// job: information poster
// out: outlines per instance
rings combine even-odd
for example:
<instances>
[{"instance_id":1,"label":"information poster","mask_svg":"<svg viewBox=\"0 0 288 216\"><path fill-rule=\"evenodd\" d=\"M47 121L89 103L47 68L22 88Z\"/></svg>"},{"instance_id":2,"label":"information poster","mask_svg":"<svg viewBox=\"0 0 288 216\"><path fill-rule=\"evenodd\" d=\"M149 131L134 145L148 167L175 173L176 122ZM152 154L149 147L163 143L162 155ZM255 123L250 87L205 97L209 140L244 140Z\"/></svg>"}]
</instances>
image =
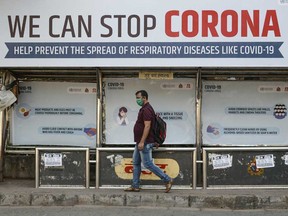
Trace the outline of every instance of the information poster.
<instances>
[{"instance_id":1,"label":"information poster","mask_svg":"<svg viewBox=\"0 0 288 216\"><path fill-rule=\"evenodd\" d=\"M21 82L19 87L20 91L18 103L14 105L12 113L11 142L14 145L47 145L70 146L75 146L96 147L96 83L90 83L55 82Z\"/></svg>"},{"instance_id":2,"label":"information poster","mask_svg":"<svg viewBox=\"0 0 288 216\"><path fill-rule=\"evenodd\" d=\"M137 105L135 93L139 90L146 90L148 93L148 99L155 111L167 122L167 136L164 144L195 144L195 79L189 79L179 78L171 80L144 80L135 78L119 79L107 78L104 79L105 91L105 124L104 135L106 140L106 144L134 144L133 128L137 118L138 112L141 107Z\"/></svg>"},{"instance_id":3,"label":"information poster","mask_svg":"<svg viewBox=\"0 0 288 216\"><path fill-rule=\"evenodd\" d=\"M282 82L246 81L220 81L216 82L210 81L203 81L202 123L203 145L231 145L248 146L263 145L272 146L287 145L288 135L288 119L287 115L288 97L288 82Z\"/></svg>"}]
</instances>

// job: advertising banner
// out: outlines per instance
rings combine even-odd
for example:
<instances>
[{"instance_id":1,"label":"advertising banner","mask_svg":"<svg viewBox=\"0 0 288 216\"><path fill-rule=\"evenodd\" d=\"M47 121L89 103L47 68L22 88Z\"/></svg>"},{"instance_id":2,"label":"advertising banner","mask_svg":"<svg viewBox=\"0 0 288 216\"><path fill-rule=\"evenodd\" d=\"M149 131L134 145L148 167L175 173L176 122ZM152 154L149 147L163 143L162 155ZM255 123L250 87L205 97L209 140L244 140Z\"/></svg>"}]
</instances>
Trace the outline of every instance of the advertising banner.
<instances>
[{"instance_id":1,"label":"advertising banner","mask_svg":"<svg viewBox=\"0 0 288 216\"><path fill-rule=\"evenodd\" d=\"M105 67L118 66L149 67L153 66L168 67L186 66L191 67L212 66L237 67L288 67L288 33L287 16L288 0L193 0L170 1L162 0L108 0L104 1L96 0L83 0L79 1L61 0L27 0L23 1L13 0L0 0L0 67L42 66L46 67L57 66L92 66Z\"/></svg>"},{"instance_id":2,"label":"advertising banner","mask_svg":"<svg viewBox=\"0 0 288 216\"><path fill-rule=\"evenodd\" d=\"M125 79L104 78L105 94L105 124L104 128L105 144L135 144L134 140L133 129L135 123L137 119L138 112L141 107L137 105L135 93L139 90L146 90L148 93L148 99L155 111L167 122L167 136L164 144L195 144L195 93L195 79L186 79L182 78L170 80L146 80L129 78Z\"/></svg>"},{"instance_id":3,"label":"advertising banner","mask_svg":"<svg viewBox=\"0 0 288 216\"><path fill-rule=\"evenodd\" d=\"M288 128L287 106L288 96L288 82L256 82L252 81L247 82L241 81L203 81L202 125L203 145L224 145L228 146L231 145L246 146L265 145L272 146L287 145L288 135L286 132Z\"/></svg>"},{"instance_id":4,"label":"advertising banner","mask_svg":"<svg viewBox=\"0 0 288 216\"><path fill-rule=\"evenodd\" d=\"M20 91L18 103L14 105L12 113L11 140L12 145L43 145L74 146L96 147L96 83L80 83L58 82L21 82L19 87Z\"/></svg>"}]
</instances>

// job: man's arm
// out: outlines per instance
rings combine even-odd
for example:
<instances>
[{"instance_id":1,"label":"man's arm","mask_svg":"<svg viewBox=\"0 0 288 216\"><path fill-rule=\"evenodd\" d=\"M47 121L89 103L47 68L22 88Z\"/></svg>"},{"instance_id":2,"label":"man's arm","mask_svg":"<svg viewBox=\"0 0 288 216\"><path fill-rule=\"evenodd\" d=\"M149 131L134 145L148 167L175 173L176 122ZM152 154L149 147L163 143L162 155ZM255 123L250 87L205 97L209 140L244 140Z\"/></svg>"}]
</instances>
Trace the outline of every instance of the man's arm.
<instances>
[{"instance_id":1,"label":"man's arm","mask_svg":"<svg viewBox=\"0 0 288 216\"><path fill-rule=\"evenodd\" d=\"M144 128L142 136L140 141L138 145L138 148L140 151L144 149L144 145L145 141L149 134L151 126L151 121L144 121Z\"/></svg>"}]
</instances>

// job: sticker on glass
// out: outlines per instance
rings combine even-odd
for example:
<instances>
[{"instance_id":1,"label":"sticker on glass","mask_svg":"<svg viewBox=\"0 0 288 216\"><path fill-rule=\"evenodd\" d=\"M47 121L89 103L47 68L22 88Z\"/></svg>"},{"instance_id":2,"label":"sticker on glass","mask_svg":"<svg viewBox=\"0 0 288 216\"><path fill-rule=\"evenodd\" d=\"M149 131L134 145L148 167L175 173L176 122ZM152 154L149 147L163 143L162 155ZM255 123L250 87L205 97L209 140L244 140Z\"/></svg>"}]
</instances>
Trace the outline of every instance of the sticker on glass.
<instances>
[{"instance_id":1,"label":"sticker on glass","mask_svg":"<svg viewBox=\"0 0 288 216\"><path fill-rule=\"evenodd\" d=\"M62 162L62 158L63 158L61 153L44 153L44 166L47 167L61 167L63 165Z\"/></svg>"},{"instance_id":2,"label":"sticker on glass","mask_svg":"<svg viewBox=\"0 0 288 216\"><path fill-rule=\"evenodd\" d=\"M213 169L223 169L227 168L232 167L232 159L233 157L228 154L224 154L226 155L213 155L212 157L212 161Z\"/></svg>"},{"instance_id":3,"label":"sticker on glass","mask_svg":"<svg viewBox=\"0 0 288 216\"><path fill-rule=\"evenodd\" d=\"M267 155L259 155L255 157L256 161L256 164L257 168L270 168L275 166L274 159L274 158L273 154L269 154Z\"/></svg>"},{"instance_id":4,"label":"sticker on glass","mask_svg":"<svg viewBox=\"0 0 288 216\"><path fill-rule=\"evenodd\" d=\"M287 153L280 158L283 160L284 160L286 166L287 164L288 166L288 153Z\"/></svg>"}]
</instances>

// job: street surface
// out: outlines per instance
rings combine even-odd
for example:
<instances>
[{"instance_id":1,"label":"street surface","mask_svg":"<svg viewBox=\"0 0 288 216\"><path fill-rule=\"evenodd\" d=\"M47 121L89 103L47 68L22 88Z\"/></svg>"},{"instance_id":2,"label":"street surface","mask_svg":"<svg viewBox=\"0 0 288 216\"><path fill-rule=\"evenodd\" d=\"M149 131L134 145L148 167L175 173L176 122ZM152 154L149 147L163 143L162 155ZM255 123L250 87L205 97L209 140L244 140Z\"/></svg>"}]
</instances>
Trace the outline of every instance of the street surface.
<instances>
[{"instance_id":1,"label":"street surface","mask_svg":"<svg viewBox=\"0 0 288 216\"><path fill-rule=\"evenodd\" d=\"M204 210L185 208L168 208L154 207L156 208L148 207L126 207L104 206L78 206L70 207L72 206L60 207L19 207L8 207L2 206L0 209L0 216L177 216L242 216L287 216L288 212L286 209L282 210L250 210L236 211L217 209L210 209Z\"/></svg>"}]
</instances>

